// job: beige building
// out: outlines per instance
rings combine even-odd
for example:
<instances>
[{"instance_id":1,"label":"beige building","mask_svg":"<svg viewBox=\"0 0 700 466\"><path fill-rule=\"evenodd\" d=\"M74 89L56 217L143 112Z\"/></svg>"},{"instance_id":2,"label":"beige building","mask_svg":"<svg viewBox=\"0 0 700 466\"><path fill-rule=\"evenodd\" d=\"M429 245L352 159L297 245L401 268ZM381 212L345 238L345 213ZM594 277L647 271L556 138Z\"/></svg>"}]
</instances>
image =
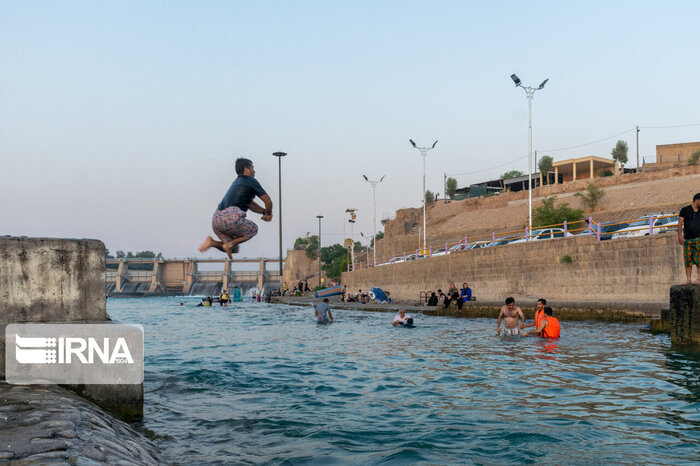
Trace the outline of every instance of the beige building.
<instances>
[{"instance_id":1,"label":"beige building","mask_svg":"<svg viewBox=\"0 0 700 466\"><path fill-rule=\"evenodd\" d=\"M618 165L614 160L600 157L590 156L554 162L552 166L555 173L555 180L560 180L559 174L563 176L563 182L575 181L575 180L596 178L601 177L601 173L606 170L610 170L614 174L618 172Z\"/></svg>"},{"instance_id":2,"label":"beige building","mask_svg":"<svg viewBox=\"0 0 700 466\"><path fill-rule=\"evenodd\" d=\"M691 142L687 143L682 143L659 145L656 146L656 163L661 164L668 164L687 163L688 158L694 153L700 149L700 142Z\"/></svg>"}]
</instances>

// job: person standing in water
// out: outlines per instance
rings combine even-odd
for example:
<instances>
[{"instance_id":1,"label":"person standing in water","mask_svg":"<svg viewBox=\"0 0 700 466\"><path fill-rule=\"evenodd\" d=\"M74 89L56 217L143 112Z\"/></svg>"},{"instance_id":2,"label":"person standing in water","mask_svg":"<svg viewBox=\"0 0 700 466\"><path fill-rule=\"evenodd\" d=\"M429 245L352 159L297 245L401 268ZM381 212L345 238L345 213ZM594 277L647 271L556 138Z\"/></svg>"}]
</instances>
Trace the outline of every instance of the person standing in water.
<instances>
[{"instance_id":1,"label":"person standing in water","mask_svg":"<svg viewBox=\"0 0 700 466\"><path fill-rule=\"evenodd\" d=\"M553 316L553 311L551 307L548 306L544 308L544 315L540 320L539 324L535 329L523 332L522 336L526 336L530 334L537 333L537 336L544 338L560 338L560 324L558 319Z\"/></svg>"},{"instance_id":2,"label":"person standing in water","mask_svg":"<svg viewBox=\"0 0 700 466\"><path fill-rule=\"evenodd\" d=\"M544 315L544 309L547 303L545 298L541 298L537 300L536 308L533 323L529 324L521 323L520 328L521 330L528 327L535 327L535 329L539 327L539 324Z\"/></svg>"},{"instance_id":3,"label":"person standing in water","mask_svg":"<svg viewBox=\"0 0 700 466\"><path fill-rule=\"evenodd\" d=\"M333 317L331 312L328 298L324 298L322 302L316 305L315 314L317 319L317 323L325 324L334 322Z\"/></svg>"},{"instance_id":4,"label":"person standing in water","mask_svg":"<svg viewBox=\"0 0 700 466\"><path fill-rule=\"evenodd\" d=\"M249 209L256 213L262 214L262 220L269 222L272 218L272 202L269 196L256 179L253 162L245 158L238 158L235 164L235 169L238 176L229 188L214 214L212 220L212 227L215 234L219 237L220 241L215 240L209 235L198 249L202 253L213 247L226 253L231 260L232 254L238 252L240 244L251 239L258 231L258 226L246 218L246 213ZM256 196L262 200L265 206L264 208L253 201Z\"/></svg>"},{"instance_id":5,"label":"person standing in water","mask_svg":"<svg viewBox=\"0 0 700 466\"><path fill-rule=\"evenodd\" d=\"M519 307L515 306L515 301L513 297L508 297L505 301L505 306L502 307L497 320L497 334L500 335L501 333L500 325L502 320L504 320L504 329L503 336L514 336L519 334L519 323L525 321L524 315Z\"/></svg>"}]
</instances>

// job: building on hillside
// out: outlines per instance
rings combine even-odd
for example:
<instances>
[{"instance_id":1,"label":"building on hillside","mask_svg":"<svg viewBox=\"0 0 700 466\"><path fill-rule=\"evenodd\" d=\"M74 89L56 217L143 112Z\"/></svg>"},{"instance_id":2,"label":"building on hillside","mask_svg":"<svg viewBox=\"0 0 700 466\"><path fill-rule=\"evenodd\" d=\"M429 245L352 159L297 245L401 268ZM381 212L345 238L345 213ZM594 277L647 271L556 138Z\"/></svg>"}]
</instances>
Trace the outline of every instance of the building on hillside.
<instances>
[{"instance_id":1,"label":"building on hillside","mask_svg":"<svg viewBox=\"0 0 700 466\"><path fill-rule=\"evenodd\" d=\"M529 174L504 180L503 181L505 191L512 191L514 192L528 189L529 181ZM558 175L555 172L551 171L547 175L547 179L545 184L553 184L557 183L557 176L559 177L558 183L564 182L562 175ZM544 178L540 172L536 172L532 174L533 189L543 185Z\"/></svg>"},{"instance_id":2,"label":"building on hillside","mask_svg":"<svg viewBox=\"0 0 700 466\"><path fill-rule=\"evenodd\" d=\"M585 179L590 179L605 176L605 172L609 170L613 174L618 173L619 169L615 160L600 157L591 156L557 161L552 164L555 174L555 179L560 183Z\"/></svg>"},{"instance_id":3,"label":"building on hillside","mask_svg":"<svg viewBox=\"0 0 700 466\"><path fill-rule=\"evenodd\" d=\"M474 184L467 187L459 188L455 191L455 199L462 199L483 196L489 193L496 194L502 192L504 188L503 181L502 179L497 179Z\"/></svg>"},{"instance_id":4,"label":"building on hillside","mask_svg":"<svg viewBox=\"0 0 700 466\"><path fill-rule=\"evenodd\" d=\"M665 165L682 164L686 164L690 156L695 152L700 150L700 142L691 142L687 143L682 143L659 145L656 146L656 164Z\"/></svg>"}]
</instances>

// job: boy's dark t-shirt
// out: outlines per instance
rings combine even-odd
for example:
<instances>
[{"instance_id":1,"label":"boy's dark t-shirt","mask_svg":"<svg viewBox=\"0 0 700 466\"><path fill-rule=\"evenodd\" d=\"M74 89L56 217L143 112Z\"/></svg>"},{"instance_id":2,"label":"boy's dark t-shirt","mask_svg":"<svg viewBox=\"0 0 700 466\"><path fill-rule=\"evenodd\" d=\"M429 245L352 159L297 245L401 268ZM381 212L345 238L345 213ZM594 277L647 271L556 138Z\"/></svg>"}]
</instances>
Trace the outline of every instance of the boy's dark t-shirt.
<instances>
[{"instance_id":1,"label":"boy's dark t-shirt","mask_svg":"<svg viewBox=\"0 0 700 466\"><path fill-rule=\"evenodd\" d=\"M264 195L266 192L255 178L249 176L239 175L229 188L219 205L217 210L223 210L229 207L234 206L238 207L245 212L249 209L251 203L255 197Z\"/></svg>"},{"instance_id":2,"label":"boy's dark t-shirt","mask_svg":"<svg viewBox=\"0 0 700 466\"><path fill-rule=\"evenodd\" d=\"M678 216L684 219L684 235L685 239L692 239L700 237L700 211L696 212L693 209L691 205L689 205L682 208Z\"/></svg>"}]
</instances>

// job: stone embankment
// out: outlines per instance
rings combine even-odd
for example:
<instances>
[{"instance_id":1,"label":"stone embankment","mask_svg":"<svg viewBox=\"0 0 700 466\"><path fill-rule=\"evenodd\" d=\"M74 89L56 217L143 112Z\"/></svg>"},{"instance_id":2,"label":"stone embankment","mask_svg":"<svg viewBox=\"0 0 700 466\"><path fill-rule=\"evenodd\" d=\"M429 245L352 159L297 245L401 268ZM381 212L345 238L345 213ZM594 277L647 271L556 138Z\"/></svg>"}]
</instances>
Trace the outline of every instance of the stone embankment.
<instances>
[{"instance_id":1,"label":"stone embankment","mask_svg":"<svg viewBox=\"0 0 700 466\"><path fill-rule=\"evenodd\" d=\"M114 418L95 405L64 389L54 386L15 386L0 383L0 461L17 461L21 464L77 464L89 465L99 463L133 465L150 465L167 463L155 444L127 424Z\"/></svg>"}]
</instances>

